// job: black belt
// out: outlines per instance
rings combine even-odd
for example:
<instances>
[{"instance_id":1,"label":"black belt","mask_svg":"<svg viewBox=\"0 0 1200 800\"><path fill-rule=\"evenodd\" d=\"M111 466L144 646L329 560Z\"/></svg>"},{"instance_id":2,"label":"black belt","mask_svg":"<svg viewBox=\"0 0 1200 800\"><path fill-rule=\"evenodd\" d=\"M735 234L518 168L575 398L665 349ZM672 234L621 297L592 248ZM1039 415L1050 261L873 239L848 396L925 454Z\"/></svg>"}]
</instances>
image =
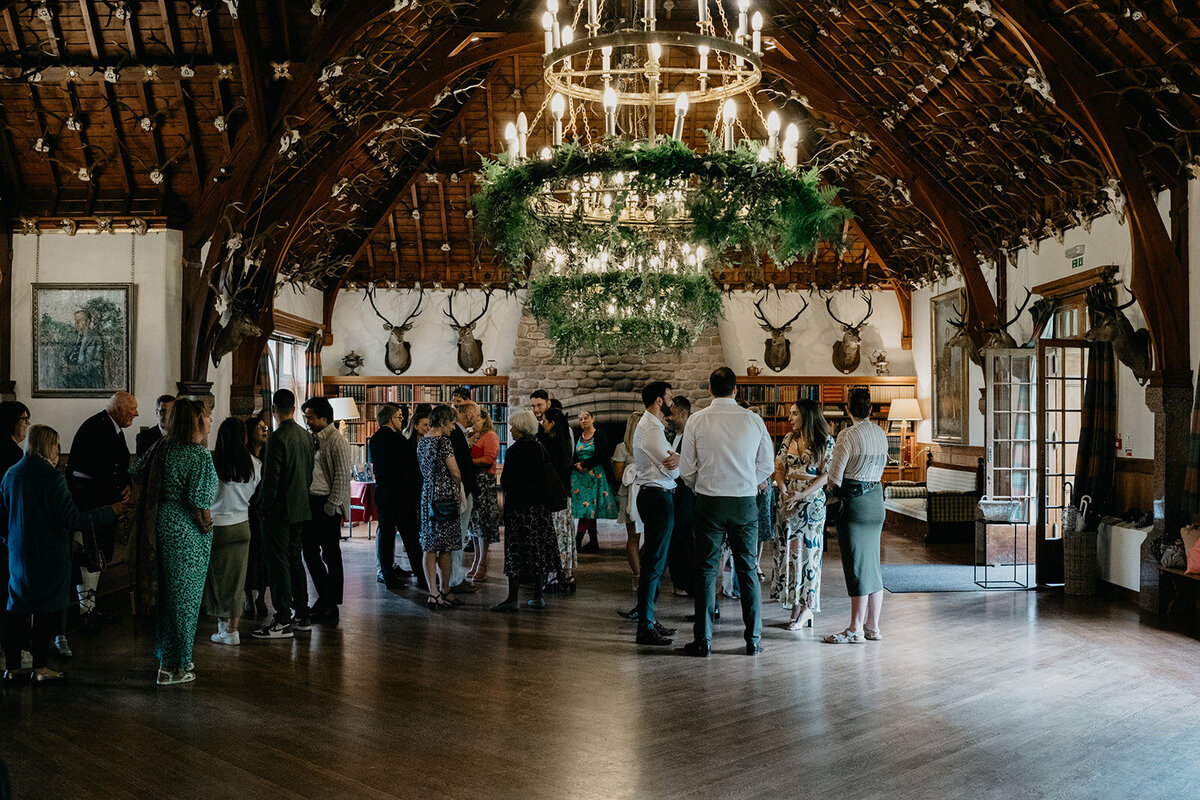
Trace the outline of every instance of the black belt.
<instances>
[{"instance_id":1,"label":"black belt","mask_svg":"<svg viewBox=\"0 0 1200 800\"><path fill-rule=\"evenodd\" d=\"M851 499L865 494L873 490L879 486L879 481L865 483L856 483L840 486L836 492L833 492L834 496L843 499Z\"/></svg>"},{"instance_id":2,"label":"black belt","mask_svg":"<svg viewBox=\"0 0 1200 800\"><path fill-rule=\"evenodd\" d=\"M647 485L639 487L639 491L655 491L668 494L672 494L675 492L675 488L666 488L650 485Z\"/></svg>"}]
</instances>

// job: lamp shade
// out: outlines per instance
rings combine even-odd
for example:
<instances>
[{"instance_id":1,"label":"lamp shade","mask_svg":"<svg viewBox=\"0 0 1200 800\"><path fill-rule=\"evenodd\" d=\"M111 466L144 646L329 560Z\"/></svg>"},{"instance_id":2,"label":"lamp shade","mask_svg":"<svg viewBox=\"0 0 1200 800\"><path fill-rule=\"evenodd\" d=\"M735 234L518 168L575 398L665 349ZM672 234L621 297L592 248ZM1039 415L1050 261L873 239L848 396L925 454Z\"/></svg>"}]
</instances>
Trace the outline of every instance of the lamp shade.
<instances>
[{"instance_id":1,"label":"lamp shade","mask_svg":"<svg viewBox=\"0 0 1200 800\"><path fill-rule=\"evenodd\" d=\"M892 400L890 406L888 416L888 420L918 421L923 419L918 400L914 398L900 398Z\"/></svg>"},{"instance_id":2,"label":"lamp shade","mask_svg":"<svg viewBox=\"0 0 1200 800\"><path fill-rule=\"evenodd\" d=\"M359 412L355 400L350 397L336 397L332 398L328 398L333 410L334 421L351 420L355 420L359 418Z\"/></svg>"}]
</instances>

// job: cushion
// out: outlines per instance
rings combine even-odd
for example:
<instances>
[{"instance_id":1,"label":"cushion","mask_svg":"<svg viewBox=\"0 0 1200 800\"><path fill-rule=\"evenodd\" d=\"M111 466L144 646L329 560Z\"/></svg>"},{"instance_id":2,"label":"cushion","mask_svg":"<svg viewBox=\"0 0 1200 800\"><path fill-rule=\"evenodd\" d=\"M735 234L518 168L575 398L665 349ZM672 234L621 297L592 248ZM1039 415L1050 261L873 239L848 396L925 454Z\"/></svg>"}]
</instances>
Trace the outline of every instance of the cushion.
<instances>
[{"instance_id":1,"label":"cushion","mask_svg":"<svg viewBox=\"0 0 1200 800\"><path fill-rule=\"evenodd\" d=\"M1200 539L1198 539L1188 551L1186 573L1189 574L1200 574Z\"/></svg>"},{"instance_id":2,"label":"cushion","mask_svg":"<svg viewBox=\"0 0 1200 800\"><path fill-rule=\"evenodd\" d=\"M925 486L915 485L897 485L893 483L888 485L884 491L884 498L922 498L926 496L927 490Z\"/></svg>"},{"instance_id":3,"label":"cushion","mask_svg":"<svg viewBox=\"0 0 1200 800\"><path fill-rule=\"evenodd\" d=\"M920 498L892 498L884 500L885 509L901 515L923 521L927 520L926 498Z\"/></svg>"},{"instance_id":4,"label":"cushion","mask_svg":"<svg viewBox=\"0 0 1200 800\"><path fill-rule=\"evenodd\" d=\"M976 474L975 470L959 470L933 466L928 469L926 475L926 484L929 492L974 492L978 491Z\"/></svg>"},{"instance_id":5,"label":"cushion","mask_svg":"<svg viewBox=\"0 0 1200 800\"><path fill-rule=\"evenodd\" d=\"M1198 540L1200 540L1200 525L1190 525L1182 528L1180 532L1184 547L1185 552L1190 553Z\"/></svg>"}]
</instances>

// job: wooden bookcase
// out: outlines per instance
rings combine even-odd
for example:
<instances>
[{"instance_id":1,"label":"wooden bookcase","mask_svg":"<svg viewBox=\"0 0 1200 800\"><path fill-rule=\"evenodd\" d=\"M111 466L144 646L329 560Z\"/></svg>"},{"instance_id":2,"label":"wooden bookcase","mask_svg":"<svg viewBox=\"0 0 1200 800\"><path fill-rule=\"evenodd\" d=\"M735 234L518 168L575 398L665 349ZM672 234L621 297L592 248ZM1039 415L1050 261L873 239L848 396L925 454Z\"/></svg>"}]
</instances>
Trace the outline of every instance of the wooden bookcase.
<instances>
[{"instance_id":1,"label":"wooden bookcase","mask_svg":"<svg viewBox=\"0 0 1200 800\"><path fill-rule=\"evenodd\" d=\"M851 423L844 407L849 391L863 385L870 390L874 406L872 417L886 431L890 430L887 417L892 399L916 398L916 378L899 376L738 376L738 399L746 402L762 416L777 445L790 429L787 418L792 404L798 399L809 398L819 403L834 435ZM915 444L915 435L909 425L908 442L898 442L899 433L895 433L899 458L885 470L883 481L888 482L900 479L905 447L911 454Z\"/></svg>"},{"instance_id":2,"label":"wooden bookcase","mask_svg":"<svg viewBox=\"0 0 1200 800\"><path fill-rule=\"evenodd\" d=\"M500 463L503 462L508 439L508 376L469 376L464 380L463 376L426 377L388 376L343 376L323 378L326 397L353 397L361 415L359 421L347 423L346 430L347 439L355 450L355 463L366 462L366 443L379 427L374 417L379 407L387 403L409 406L410 411L419 403L450 404L453 389L464 386L471 389L472 397L492 420L501 443Z\"/></svg>"}]
</instances>

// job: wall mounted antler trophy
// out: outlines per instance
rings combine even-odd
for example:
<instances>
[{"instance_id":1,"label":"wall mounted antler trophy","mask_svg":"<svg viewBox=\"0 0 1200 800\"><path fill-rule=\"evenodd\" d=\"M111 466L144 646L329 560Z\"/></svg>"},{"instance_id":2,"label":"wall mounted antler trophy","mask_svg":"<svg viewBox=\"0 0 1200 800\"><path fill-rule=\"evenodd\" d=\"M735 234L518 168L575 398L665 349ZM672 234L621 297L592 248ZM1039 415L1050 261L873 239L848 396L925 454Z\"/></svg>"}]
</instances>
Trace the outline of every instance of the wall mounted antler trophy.
<instances>
[{"instance_id":1,"label":"wall mounted antler trophy","mask_svg":"<svg viewBox=\"0 0 1200 800\"><path fill-rule=\"evenodd\" d=\"M1149 379L1152 363L1149 333L1144 327L1135 331L1128 319L1122 312L1137 301L1130 289L1130 299L1126 304L1117 305L1117 290L1113 284L1103 283L1090 287L1086 293L1086 302L1093 315L1093 325L1084 335L1089 342L1108 342L1112 344L1114 353L1118 361L1130 368L1140 385L1145 385Z\"/></svg>"},{"instance_id":2,"label":"wall mounted antler trophy","mask_svg":"<svg viewBox=\"0 0 1200 800\"><path fill-rule=\"evenodd\" d=\"M791 360L790 341L786 338L786 334L791 331L791 326L802 314L808 307L808 299L803 299L804 305L795 315L782 325L778 326L773 325L766 317L761 305L768 295L765 291L763 297L755 302L756 316L761 322L762 329L770 333L770 338L765 340L764 361L766 366L776 372L780 372L788 366Z\"/></svg>"},{"instance_id":3,"label":"wall mounted antler trophy","mask_svg":"<svg viewBox=\"0 0 1200 800\"><path fill-rule=\"evenodd\" d=\"M419 315L423 299L423 288L416 284L419 291L417 303L413 310L400 325L396 326L380 313L374 300L375 286L368 286L365 293L377 315L384 323L384 330L390 333L386 346L385 357L385 366L391 372L398 375L403 373L411 367L411 344L404 339L406 333L411 330L415 320Z\"/></svg>"},{"instance_id":4,"label":"wall mounted antler trophy","mask_svg":"<svg viewBox=\"0 0 1200 800\"><path fill-rule=\"evenodd\" d=\"M473 332L476 325L487 311L492 293L492 289L485 289L485 303L481 312L468 322L460 323L455 316L453 310L453 298L455 293L451 292L448 299L448 310L442 311L452 322L451 327L458 333L457 358L459 366L468 373L475 373L484 363L482 342L476 338Z\"/></svg>"},{"instance_id":5,"label":"wall mounted antler trophy","mask_svg":"<svg viewBox=\"0 0 1200 800\"><path fill-rule=\"evenodd\" d=\"M827 311L832 319L841 325L845 335L833 345L832 358L835 368L844 374L850 374L858 368L861 358L860 350L862 329L873 313L872 300L869 293L865 291L862 294L867 303L866 313L857 324L850 324L839 319L832 311L831 303L832 297L826 298ZM858 294L858 290L852 290L851 296Z\"/></svg>"}]
</instances>

